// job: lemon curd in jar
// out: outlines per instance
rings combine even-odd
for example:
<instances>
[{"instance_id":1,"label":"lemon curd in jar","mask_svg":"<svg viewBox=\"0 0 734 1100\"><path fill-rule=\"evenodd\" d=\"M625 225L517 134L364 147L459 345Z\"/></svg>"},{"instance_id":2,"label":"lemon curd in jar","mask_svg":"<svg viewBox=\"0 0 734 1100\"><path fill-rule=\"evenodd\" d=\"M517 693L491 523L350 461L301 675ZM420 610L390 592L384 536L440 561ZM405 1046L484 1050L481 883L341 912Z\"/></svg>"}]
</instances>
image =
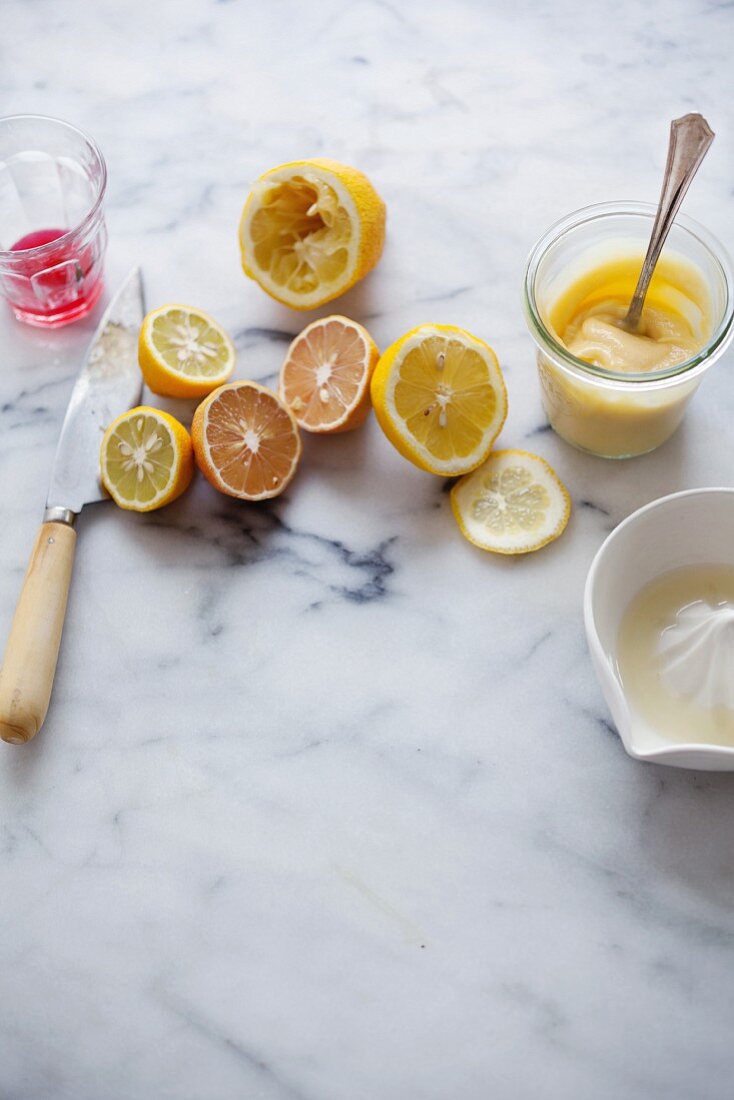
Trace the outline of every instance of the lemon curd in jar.
<instances>
[{"instance_id":1,"label":"lemon curd in jar","mask_svg":"<svg viewBox=\"0 0 734 1100\"><path fill-rule=\"evenodd\" d=\"M698 382L693 380L672 385L644 385L649 376L681 367L706 345L712 330L710 295L705 281L696 265L675 253L660 257L648 291L637 331L633 335L619 327L631 301L645 254L636 252L611 254L571 276L546 305L546 321L550 334L575 357L621 379L621 384L600 385L598 380L572 376L545 358L538 362L545 406L554 429L568 441L588 451L610 457L624 457L650 451L669 437L679 424L688 401ZM632 390L625 382L625 376L637 384Z\"/></svg>"},{"instance_id":2,"label":"lemon curd in jar","mask_svg":"<svg viewBox=\"0 0 734 1100\"><path fill-rule=\"evenodd\" d=\"M728 347L734 335L734 272L726 251L707 229L684 215L677 216L655 270L646 301L641 333L627 334L618 325L631 302L655 220L655 205L617 200L574 211L547 229L530 251L524 275L524 308L529 331L535 345L542 401L552 428L572 445L599 456L621 459L642 454L662 444L677 428L699 383Z\"/></svg>"}]
</instances>

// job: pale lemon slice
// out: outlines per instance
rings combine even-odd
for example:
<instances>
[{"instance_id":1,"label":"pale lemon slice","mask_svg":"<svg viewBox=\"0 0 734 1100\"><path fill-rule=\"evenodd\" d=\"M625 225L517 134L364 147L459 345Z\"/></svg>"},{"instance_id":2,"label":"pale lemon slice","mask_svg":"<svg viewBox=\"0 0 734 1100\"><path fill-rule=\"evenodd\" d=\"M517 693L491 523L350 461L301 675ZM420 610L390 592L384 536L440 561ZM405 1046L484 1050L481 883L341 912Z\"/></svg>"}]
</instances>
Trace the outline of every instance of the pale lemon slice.
<instances>
[{"instance_id":1,"label":"pale lemon slice","mask_svg":"<svg viewBox=\"0 0 734 1100\"><path fill-rule=\"evenodd\" d=\"M188 488L194 474L194 458L191 438L185 428L175 418L164 412L145 406L141 406L127 411L115 419L106 430L101 445L100 457L102 482L118 506L124 509L143 512L154 510L174 500Z\"/></svg>"},{"instance_id":2,"label":"pale lemon slice","mask_svg":"<svg viewBox=\"0 0 734 1100\"><path fill-rule=\"evenodd\" d=\"M370 271L380 259L385 239L385 205L366 176L357 169L326 158L316 158L285 164L264 173L255 183L244 205L239 231L243 270L273 297L289 307L304 310L314 308L342 294Z\"/></svg>"},{"instance_id":3,"label":"pale lemon slice","mask_svg":"<svg viewBox=\"0 0 734 1100\"><path fill-rule=\"evenodd\" d=\"M180 398L204 397L230 378L235 365L236 353L229 336L217 322L203 311L179 304L167 304L148 313L143 322L139 338L139 361L145 381L152 392L161 395Z\"/></svg>"},{"instance_id":4,"label":"pale lemon slice","mask_svg":"<svg viewBox=\"0 0 734 1100\"><path fill-rule=\"evenodd\" d=\"M502 373L492 348L469 332L453 326L425 324L407 333L384 352L377 365L371 383L371 396L377 419L388 438L400 453L422 469L446 476L466 474L485 459L502 427L507 413L507 397Z\"/></svg>"},{"instance_id":5,"label":"pale lemon slice","mask_svg":"<svg viewBox=\"0 0 734 1100\"><path fill-rule=\"evenodd\" d=\"M500 450L492 454L480 467L458 481L451 490L451 502L454 515L463 534L471 542L482 549L502 554L520 554L535 551L557 538L564 531L570 515L571 501L568 491L547 462L538 456L521 450Z\"/></svg>"}]
</instances>

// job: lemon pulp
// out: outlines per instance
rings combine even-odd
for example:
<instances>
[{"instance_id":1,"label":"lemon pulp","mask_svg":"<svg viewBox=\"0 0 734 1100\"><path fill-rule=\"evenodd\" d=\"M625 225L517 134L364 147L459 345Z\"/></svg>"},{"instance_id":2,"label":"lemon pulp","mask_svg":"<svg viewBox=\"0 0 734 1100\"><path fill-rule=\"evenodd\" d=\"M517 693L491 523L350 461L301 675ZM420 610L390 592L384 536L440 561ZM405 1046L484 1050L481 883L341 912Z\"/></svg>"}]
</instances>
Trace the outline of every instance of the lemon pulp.
<instances>
[{"instance_id":1,"label":"lemon pulp","mask_svg":"<svg viewBox=\"0 0 734 1100\"><path fill-rule=\"evenodd\" d=\"M299 295L312 293L325 284L337 283L343 276L349 263L352 232L351 219L332 186L314 174L305 172L282 181L261 184L260 206L253 215L249 230L256 262L260 269L268 272L274 283Z\"/></svg>"},{"instance_id":2,"label":"lemon pulp","mask_svg":"<svg viewBox=\"0 0 734 1100\"><path fill-rule=\"evenodd\" d=\"M448 476L464 474L478 466L486 457L505 420L507 409L507 398L502 373L492 348L470 333L455 326L425 324L407 333L386 350L379 361L371 382L372 403L380 426L397 450L421 469Z\"/></svg>"},{"instance_id":3,"label":"lemon pulp","mask_svg":"<svg viewBox=\"0 0 734 1100\"><path fill-rule=\"evenodd\" d=\"M533 480L533 476L527 468L517 465L501 470L490 471L481 477L477 496L471 508L472 517L492 534L509 535L521 532L534 532L543 527L551 502L547 488Z\"/></svg>"},{"instance_id":4,"label":"lemon pulp","mask_svg":"<svg viewBox=\"0 0 734 1100\"><path fill-rule=\"evenodd\" d=\"M164 493L169 484L176 461L176 454L171 433L166 425L150 414L142 414L123 420L116 426L107 444L105 470L107 479L113 486L119 498L140 504L148 504Z\"/></svg>"},{"instance_id":5,"label":"lemon pulp","mask_svg":"<svg viewBox=\"0 0 734 1100\"><path fill-rule=\"evenodd\" d=\"M477 351L456 339L435 335L425 339L406 354L401 364L394 392L395 409L417 441L436 458L443 461L473 453L480 444L488 423L494 419L497 405L496 390L489 380L486 362Z\"/></svg>"},{"instance_id":6,"label":"lemon pulp","mask_svg":"<svg viewBox=\"0 0 734 1100\"><path fill-rule=\"evenodd\" d=\"M197 378L206 377L219 377L230 361L231 352L221 335L209 322L207 318L194 312L174 307L154 317L151 327L151 340L156 350L169 368L175 372Z\"/></svg>"}]
</instances>

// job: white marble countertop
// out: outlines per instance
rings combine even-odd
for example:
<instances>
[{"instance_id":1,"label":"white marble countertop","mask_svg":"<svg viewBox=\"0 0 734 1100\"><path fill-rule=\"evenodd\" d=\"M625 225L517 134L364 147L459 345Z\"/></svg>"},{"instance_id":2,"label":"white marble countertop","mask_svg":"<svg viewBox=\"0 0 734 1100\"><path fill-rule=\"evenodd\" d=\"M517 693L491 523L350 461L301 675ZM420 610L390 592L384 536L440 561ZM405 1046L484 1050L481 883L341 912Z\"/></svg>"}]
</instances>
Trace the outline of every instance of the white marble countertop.
<instances>
[{"instance_id":1,"label":"white marble countertop","mask_svg":"<svg viewBox=\"0 0 734 1100\"><path fill-rule=\"evenodd\" d=\"M151 306L176 298L207 308L235 334L239 375L272 382L288 339L305 320L274 303L240 273L235 226L250 181L265 168L300 155L330 155L366 170L389 205L389 241L379 269L337 308L367 323L381 347L422 320L462 324L494 345L506 374L511 409L501 443L537 450L567 481L576 508L564 539L528 560L498 560L461 540L441 481L414 469L391 450L374 421L350 437L307 441L302 469L286 496L268 507L229 502L201 482L178 504L146 518L98 504L80 519L76 572L52 708L43 733L25 749L0 746L0 1096L9 1100L561 1100L712 1100L731 1096L734 938L734 778L637 765L624 754L594 681L582 631L581 598L586 569L605 534L636 506L678 488L733 482L734 356L728 355L707 378L678 436L653 456L620 465L577 454L546 429L520 303L521 268L532 242L549 223L575 207L612 198L656 200L670 117L700 108L719 136L684 208L726 242L734 236L732 5L676 0L613 4L398 0L251 3L5 0L0 58L1 110L57 113L95 134L109 161L109 286L141 261ZM23 329L2 312L0 386L0 632L5 636L42 506L56 438L77 367L96 318L53 335Z\"/></svg>"}]
</instances>

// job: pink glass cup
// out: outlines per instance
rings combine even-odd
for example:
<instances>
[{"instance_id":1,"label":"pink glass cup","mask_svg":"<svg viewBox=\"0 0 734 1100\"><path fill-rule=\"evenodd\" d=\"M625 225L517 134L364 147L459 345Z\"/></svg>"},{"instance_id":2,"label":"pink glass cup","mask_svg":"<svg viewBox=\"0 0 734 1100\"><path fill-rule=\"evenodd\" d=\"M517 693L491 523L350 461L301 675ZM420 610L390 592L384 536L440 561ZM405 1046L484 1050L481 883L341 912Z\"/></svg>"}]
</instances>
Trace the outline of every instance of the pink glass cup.
<instances>
[{"instance_id":1,"label":"pink glass cup","mask_svg":"<svg viewBox=\"0 0 734 1100\"><path fill-rule=\"evenodd\" d=\"M0 292L8 301L18 321L51 329L85 316L93 308L102 291L103 262L107 239L103 208L107 174L105 162L96 143L70 124L45 116L21 115L0 118Z\"/></svg>"}]
</instances>

